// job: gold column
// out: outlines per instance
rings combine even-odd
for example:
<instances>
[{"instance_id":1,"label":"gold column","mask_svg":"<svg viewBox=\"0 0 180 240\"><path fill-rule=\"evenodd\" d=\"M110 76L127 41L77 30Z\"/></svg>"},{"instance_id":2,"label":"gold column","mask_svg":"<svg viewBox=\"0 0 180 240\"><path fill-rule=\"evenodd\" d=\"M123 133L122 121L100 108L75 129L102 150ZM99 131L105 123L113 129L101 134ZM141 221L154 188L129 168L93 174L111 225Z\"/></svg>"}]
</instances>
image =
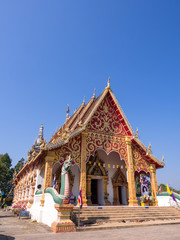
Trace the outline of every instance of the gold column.
<instances>
[{"instance_id":1,"label":"gold column","mask_svg":"<svg viewBox=\"0 0 180 240\"><path fill-rule=\"evenodd\" d=\"M41 205L39 206L44 206L45 196L44 198L45 189L49 187L51 187L52 170L53 164L55 160L55 156L53 152L49 152L47 156L45 158L45 167L44 182L42 194Z\"/></svg>"},{"instance_id":2,"label":"gold column","mask_svg":"<svg viewBox=\"0 0 180 240\"><path fill-rule=\"evenodd\" d=\"M156 195L158 191L157 181L156 174L156 169L155 164L151 164L150 168L151 180L151 185L152 195L155 199L156 206L157 204L158 206L158 203Z\"/></svg>"},{"instance_id":3,"label":"gold column","mask_svg":"<svg viewBox=\"0 0 180 240\"><path fill-rule=\"evenodd\" d=\"M134 173L134 167L133 158L132 147L132 143L130 137L131 136L126 136L125 140L127 145L127 149L128 163L127 169L128 181L129 198L129 205L133 206L137 206L138 204L138 202L136 196L135 180Z\"/></svg>"},{"instance_id":4,"label":"gold column","mask_svg":"<svg viewBox=\"0 0 180 240\"><path fill-rule=\"evenodd\" d=\"M82 190L83 205L86 206L87 206L86 191L86 140L88 133L84 132L82 132L81 135L81 167L80 182L80 186Z\"/></svg>"}]
</instances>

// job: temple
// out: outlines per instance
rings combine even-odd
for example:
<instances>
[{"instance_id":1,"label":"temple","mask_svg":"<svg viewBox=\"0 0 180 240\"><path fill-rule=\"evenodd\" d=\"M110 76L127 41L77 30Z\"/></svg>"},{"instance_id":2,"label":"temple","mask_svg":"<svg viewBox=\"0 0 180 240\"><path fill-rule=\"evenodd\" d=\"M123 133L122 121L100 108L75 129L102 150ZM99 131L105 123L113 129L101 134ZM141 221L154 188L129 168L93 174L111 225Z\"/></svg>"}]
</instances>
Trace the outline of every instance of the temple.
<instances>
[{"instance_id":1,"label":"temple","mask_svg":"<svg viewBox=\"0 0 180 240\"><path fill-rule=\"evenodd\" d=\"M149 174L151 179L151 188L152 194L155 199L158 189L156 175L156 170L164 167L164 162L157 159L151 152L151 145L145 147L138 137L138 131L134 133L127 119L115 97L111 89L109 80L107 86L100 96L96 97L95 93L86 105L84 101L71 117L68 108L65 123L51 138L48 144L43 137L43 125L40 129L38 138L28 153L28 160L20 171L16 176L14 180L15 185L13 202L23 201L27 203L30 210L33 205L38 203L35 199L37 192L42 190L42 194L38 195L39 199L39 205L42 209L45 204L46 200L45 190L50 187L54 187L59 194L61 183L61 168L67 156L71 155L73 162L69 172L70 191L73 198L74 196L74 205L77 205L78 192L81 188L83 200L83 206L98 205L129 205L134 206L138 205L136 191L135 176L139 175L142 173Z\"/></svg>"}]
</instances>

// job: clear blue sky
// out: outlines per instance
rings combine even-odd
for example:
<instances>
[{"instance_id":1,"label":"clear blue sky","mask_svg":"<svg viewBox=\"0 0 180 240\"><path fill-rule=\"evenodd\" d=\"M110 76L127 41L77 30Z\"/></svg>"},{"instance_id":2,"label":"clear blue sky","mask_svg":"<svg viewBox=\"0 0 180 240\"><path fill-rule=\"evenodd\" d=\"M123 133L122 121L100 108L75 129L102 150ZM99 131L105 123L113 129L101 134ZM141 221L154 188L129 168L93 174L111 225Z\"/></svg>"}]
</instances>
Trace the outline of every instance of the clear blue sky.
<instances>
[{"instance_id":1,"label":"clear blue sky","mask_svg":"<svg viewBox=\"0 0 180 240\"><path fill-rule=\"evenodd\" d=\"M157 171L158 183L164 183L180 189L179 173L180 169L179 141L180 131L180 17L180 0L166 1L137 1L106 0L90 1L62 1L58 0L48 1L44 0L14 1L0 1L0 110L1 114L0 123L0 153L8 153L13 160L14 166L21 157L27 158L27 153L38 134L40 124L44 124L45 137L49 142L51 134L55 132L57 127L61 126L65 119L67 103L69 104L71 113L81 104L84 96L86 96L86 103L92 95L95 87L98 96L107 84L108 75L111 77L111 87L126 115L134 131L139 128L140 140L147 146L151 141L153 154L160 159L165 156L165 168Z\"/></svg>"}]
</instances>

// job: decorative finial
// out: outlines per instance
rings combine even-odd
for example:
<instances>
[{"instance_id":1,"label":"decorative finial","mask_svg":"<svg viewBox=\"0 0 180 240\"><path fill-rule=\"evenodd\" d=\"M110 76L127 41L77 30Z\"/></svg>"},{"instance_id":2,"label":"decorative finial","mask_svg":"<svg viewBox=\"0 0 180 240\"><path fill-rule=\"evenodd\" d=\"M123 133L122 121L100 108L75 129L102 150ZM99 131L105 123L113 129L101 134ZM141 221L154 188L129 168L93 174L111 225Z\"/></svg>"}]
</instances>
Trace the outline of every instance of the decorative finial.
<instances>
[{"instance_id":1,"label":"decorative finial","mask_svg":"<svg viewBox=\"0 0 180 240\"><path fill-rule=\"evenodd\" d=\"M164 156L162 156L162 158L161 162L164 163Z\"/></svg>"},{"instance_id":2,"label":"decorative finial","mask_svg":"<svg viewBox=\"0 0 180 240\"><path fill-rule=\"evenodd\" d=\"M147 154L151 153L152 152L151 149L151 144L150 142L147 150Z\"/></svg>"},{"instance_id":3,"label":"decorative finial","mask_svg":"<svg viewBox=\"0 0 180 240\"><path fill-rule=\"evenodd\" d=\"M107 88L110 88L110 78L109 76L107 84Z\"/></svg>"},{"instance_id":4,"label":"decorative finial","mask_svg":"<svg viewBox=\"0 0 180 240\"><path fill-rule=\"evenodd\" d=\"M139 137L138 132L139 131L137 127L137 129L135 135L136 139L137 138Z\"/></svg>"},{"instance_id":5,"label":"decorative finial","mask_svg":"<svg viewBox=\"0 0 180 240\"><path fill-rule=\"evenodd\" d=\"M70 112L69 108L69 104L68 103L67 108L66 113L67 111L66 117L66 121L70 118L69 113Z\"/></svg>"},{"instance_id":6,"label":"decorative finial","mask_svg":"<svg viewBox=\"0 0 180 240\"><path fill-rule=\"evenodd\" d=\"M83 99L83 104L85 104L85 95Z\"/></svg>"},{"instance_id":7,"label":"decorative finial","mask_svg":"<svg viewBox=\"0 0 180 240\"><path fill-rule=\"evenodd\" d=\"M76 113L77 109L78 108L75 108L74 113Z\"/></svg>"},{"instance_id":8,"label":"decorative finial","mask_svg":"<svg viewBox=\"0 0 180 240\"><path fill-rule=\"evenodd\" d=\"M67 108L66 112L69 113L69 104L67 104Z\"/></svg>"},{"instance_id":9,"label":"decorative finial","mask_svg":"<svg viewBox=\"0 0 180 240\"><path fill-rule=\"evenodd\" d=\"M44 128L42 123L39 130L39 134L38 135L40 139L43 139L43 130Z\"/></svg>"},{"instance_id":10,"label":"decorative finial","mask_svg":"<svg viewBox=\"0 0 180 240\"><path fill-rule=\"evenodd\" d=\"M93 96L94 99L95 97L96 89L94 89Z\"/></svg>"}]
</instances>

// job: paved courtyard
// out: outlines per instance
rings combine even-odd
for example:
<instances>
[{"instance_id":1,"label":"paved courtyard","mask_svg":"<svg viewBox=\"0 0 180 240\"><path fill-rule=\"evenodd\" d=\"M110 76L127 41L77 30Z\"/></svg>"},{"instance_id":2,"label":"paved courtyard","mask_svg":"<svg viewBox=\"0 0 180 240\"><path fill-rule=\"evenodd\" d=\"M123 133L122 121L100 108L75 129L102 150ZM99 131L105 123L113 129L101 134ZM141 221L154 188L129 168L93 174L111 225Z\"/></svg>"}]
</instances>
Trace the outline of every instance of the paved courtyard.
<instances>
[{"instance_id":1,"label":"paved courtyard","mask_svg":"<svg viewBox=\"0 0 180 240\"><path fill-rule=\"evenodd\" d=\"M150 240L176 240L180 239L180 224L174 224L155 226L147 226L132 228L125 228L109 230L93 231L82 232L68 233L60 233L56 234L51 231L50 228L43 224L35 223L31 222L31 220L27 219L20 219L12 214L11 212L5 212L0 209L0 240L44 240L54 240L58 239L65 240L63 239L70 240L77 240L75 239L82 240L90 239L93 240L99 239L108 240L113 240L117 239L124 240L137 240L141 239Z\"/></svg>"}]
</instances>

